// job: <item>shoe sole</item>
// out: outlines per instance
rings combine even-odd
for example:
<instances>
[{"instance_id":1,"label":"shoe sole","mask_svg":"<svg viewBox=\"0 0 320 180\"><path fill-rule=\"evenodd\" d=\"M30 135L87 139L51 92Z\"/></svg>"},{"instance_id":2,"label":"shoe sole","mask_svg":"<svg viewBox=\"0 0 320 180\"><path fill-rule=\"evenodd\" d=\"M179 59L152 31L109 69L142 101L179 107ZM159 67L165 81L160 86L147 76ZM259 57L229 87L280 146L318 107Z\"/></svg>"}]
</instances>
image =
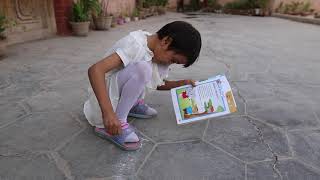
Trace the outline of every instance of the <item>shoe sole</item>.
<instances>
[{"instance_id":1,"label":"shoe sole","mask_svg":"<svg viewBox=\"0 0 320 180\"><path fill-rule=\"evenodd\" d=\"M94 133L99 137L103 139L107 140L111 142L121 149L125 151L135 151L139 149L140 149L141 145L141 144L140 140L138 143L137 141L137 146L133 147L129 147L122 145L115 141L110 137L106 135L94 130Z\"/></svg>"},{"instance_id":2,"label":"shoe sole","mask_svg":"<svg viewBox=\"0 0 320 180\"><path fill-rule=\"evenodd\" d=\"M157 116L155 115L145 115L139 114L129 113L128 116L138 118L144 119L148 119Z\"/></svg>"}]
</instances>

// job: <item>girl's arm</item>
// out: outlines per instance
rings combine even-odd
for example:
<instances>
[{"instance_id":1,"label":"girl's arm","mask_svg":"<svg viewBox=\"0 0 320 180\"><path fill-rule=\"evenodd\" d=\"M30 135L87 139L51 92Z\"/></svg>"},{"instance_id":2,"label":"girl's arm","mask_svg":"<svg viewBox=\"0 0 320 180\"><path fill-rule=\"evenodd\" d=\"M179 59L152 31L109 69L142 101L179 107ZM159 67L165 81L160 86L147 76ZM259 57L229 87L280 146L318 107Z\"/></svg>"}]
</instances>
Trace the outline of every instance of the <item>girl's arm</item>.
<instances>
[{"instance_id":1,"label":"girl's arm","mask_svg":"<svg viewBox=\"0 0 320 180\"><path fill-rule=\"evenodd\" d=\"M169 90L173 88L185 85L189 85L189 84L193 86L195 86L195 81L193 80L184 80L174 81L170 81L164 80L165 84L161 86L159 86L158 85L157 90Z\"/></svg>"},{"instance_id":2,"label":"girl's arm","mask_svg":"<svg viewBox=\"0 0 320 180\"><path fill-rule=\"evenodd\" d=\"M105 127L108 131L110 133L114 135L120 134L121 132L121 125L114 111L113 110L109 95L108 89L106 87L105 78L105 74L111 70L114 69L121 67L123 64L119 56L115 53L113 53L113 54L105 58L93 65L88 69L88 74L91 85L96 96L100 107L101 109L103 121Z\"/></svg>"}]
</instances>

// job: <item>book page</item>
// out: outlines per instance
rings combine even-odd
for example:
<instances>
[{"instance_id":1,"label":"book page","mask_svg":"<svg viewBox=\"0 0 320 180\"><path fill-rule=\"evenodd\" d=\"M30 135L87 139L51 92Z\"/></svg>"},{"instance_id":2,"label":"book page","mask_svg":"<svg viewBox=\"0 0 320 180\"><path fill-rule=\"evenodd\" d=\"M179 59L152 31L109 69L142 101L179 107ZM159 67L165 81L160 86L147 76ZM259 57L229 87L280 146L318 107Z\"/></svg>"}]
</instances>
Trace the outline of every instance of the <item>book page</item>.
<instances>
[{"instance_id":1,"label":"book page","mask_svg":"<svg viewBox=\"0 0 320 180\"><path fill-rule=\"evenodd\" d=\"M236 112L236 107L231 90L229 84L224 76L217 76L220 78L211 78L208 80L201 82L200 81L196 87L184 86L177 88L171 90L172 94L173 102L176 114L178 124L181 124L202 119L210 117L223 115L232 112Z\"/></svg>"}]
</instances>

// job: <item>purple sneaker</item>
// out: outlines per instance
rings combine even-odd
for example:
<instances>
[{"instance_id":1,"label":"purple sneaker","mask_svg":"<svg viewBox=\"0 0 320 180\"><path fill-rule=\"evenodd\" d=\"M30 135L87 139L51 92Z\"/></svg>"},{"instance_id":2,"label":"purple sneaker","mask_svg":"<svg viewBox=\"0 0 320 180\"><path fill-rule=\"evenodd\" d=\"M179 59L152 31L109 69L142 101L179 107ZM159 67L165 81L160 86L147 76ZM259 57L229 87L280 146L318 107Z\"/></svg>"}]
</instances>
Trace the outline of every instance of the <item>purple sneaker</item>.
<instances>
[{"instance_id":1,"label":"purple sneaker","mask_svg":"<svg viewBox=\"0 0 320 180\"><path fill-rule=\"evenodd\" d=\"M150 107L146 104L145 105L144 100L139 100L137 104L134 106L132 108L129 113L129 116L132 117L145 119L155 117L157 115L157 111L154 109Z\"/></svg>"}]
</instances>

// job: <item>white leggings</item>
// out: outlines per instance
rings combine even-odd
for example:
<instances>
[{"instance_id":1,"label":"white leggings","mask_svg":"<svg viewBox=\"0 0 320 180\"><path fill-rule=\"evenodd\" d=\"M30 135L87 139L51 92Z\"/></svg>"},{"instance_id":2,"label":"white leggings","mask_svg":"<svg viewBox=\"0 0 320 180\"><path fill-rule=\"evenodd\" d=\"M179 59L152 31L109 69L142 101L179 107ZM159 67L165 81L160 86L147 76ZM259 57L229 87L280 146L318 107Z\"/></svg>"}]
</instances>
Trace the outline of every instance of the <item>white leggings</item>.
<instances>
[{"instance_id":1,"label":"white leggings","mask_svg":"<svg viewBox=\"0 0 320 180\"><path fill-rule=\"evenodd\" d=\"M151 63L149 63L144 61L140 61L140 62L130 64L118 72L117 79L120 97L119 102L116 109L116 114L119 119L123 125L124 124L127 123L127 117L131 108L135 105L138 100L138 99L143 92L146 85L151 79L152 77L152 68Z\"/></svg>"}]
</instances>

